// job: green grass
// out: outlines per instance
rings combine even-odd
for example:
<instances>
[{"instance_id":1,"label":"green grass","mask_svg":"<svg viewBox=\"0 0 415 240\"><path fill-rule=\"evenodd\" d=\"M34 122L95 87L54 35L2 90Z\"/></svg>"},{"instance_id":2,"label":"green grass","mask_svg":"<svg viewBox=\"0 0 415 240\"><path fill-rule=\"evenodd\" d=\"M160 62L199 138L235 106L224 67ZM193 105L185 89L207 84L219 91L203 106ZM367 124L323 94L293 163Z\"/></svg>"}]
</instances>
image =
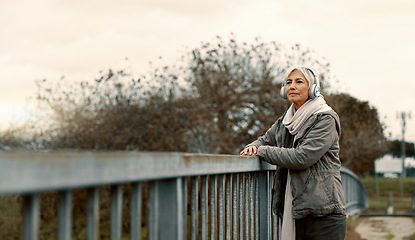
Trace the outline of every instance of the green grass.
<instances>
[{"instance_id":1,"label":"green grass","mask_svg":"<svg viewBox=\"0 0 415 240\"><path fill-rule=\"evenodd\" d=\"M392 193L394 197L400 197L401 193L400 192L400 186L401 179L399 178L394 179L390 178L378 178L379 194L380 198L381 196L387 197L389 193ZM413 194L415 194L415 178L413 177L403 179L403 193L404 197L412 197ZM365 187L368 193L369 197L376 197L376 182L374 177L367 177L365 178L361 178L361 181Z\"/></svg>"},{"instance_id":2,"label":"green grass","mask_svg":"<svg viewBox=\"0 0 415 240\"><path fill-rule=\"evenodd\" d=\"M403 198L403 199L399 197L400 198L394 198L392 203L393 205L394 211L395 213L408 214L412 213L412 199L408 197ZM366 211L366 213L385 213L387 208L388 200L386 197L384 197L377 199L374 196L373 198L369 198L369 207Z\"/></svg>"},{"instance_id":3,"label":"green grass","mask_svg":"<svg viewBox=\"0 0 415 240\"><path fill-rule=\"evenodd\" d=\"M392 193L393 207L395 213L408 214L412 213L412 195L415 194L415 178L407 178L403 179L402 183L403 189L403 197L401 197L401 179L382 178L378 178L379 193L379 197L376 196L376 182L374 177L368 177L361 179L361 181L366 189L369 197L369 208L364 212L369 213L385 213L387 208L388 199L388 195Z\"/></svg>"}]
</instances>

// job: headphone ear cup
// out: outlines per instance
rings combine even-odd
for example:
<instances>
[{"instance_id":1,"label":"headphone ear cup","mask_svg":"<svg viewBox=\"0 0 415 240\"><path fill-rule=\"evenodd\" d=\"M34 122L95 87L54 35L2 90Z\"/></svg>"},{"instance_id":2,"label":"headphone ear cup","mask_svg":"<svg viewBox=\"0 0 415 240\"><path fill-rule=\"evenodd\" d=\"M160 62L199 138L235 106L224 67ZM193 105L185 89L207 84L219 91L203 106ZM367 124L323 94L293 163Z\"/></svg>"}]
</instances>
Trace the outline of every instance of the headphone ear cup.
<instances>
[{"instance_id":1,"label":"headphone ear cup","mask_svg":"<svg viewBox=\"0 0 415 240\"><path fill-rule=\"evenodd\" d=\"M286 99L287 99L286 90L285 91L285 86L283 87L281 87L280 94L281 98Z\"/></svg>"},{"instance_id":2,"label":"headphone ear cup","mask_svg":"<svg viewBox=\"0 0 415 240\"><path fill-rule=\"evenodd\" d=\"M309 89L309 96L312 100L313 99L317 98L320 94L320 90L318 85L317 84L313 84Z\"/></svg>"},{"instance_id":3,"label":"headphone ear cup","mask_svg":"<svg viewBox=\"0 0 415 240\"><path fill-rule=\"evenodd\" d=\"M316 98L315 97L315 89L316 85L314 83L309 89L309 97L312 99Z\"/></svg>"}]
</instances>

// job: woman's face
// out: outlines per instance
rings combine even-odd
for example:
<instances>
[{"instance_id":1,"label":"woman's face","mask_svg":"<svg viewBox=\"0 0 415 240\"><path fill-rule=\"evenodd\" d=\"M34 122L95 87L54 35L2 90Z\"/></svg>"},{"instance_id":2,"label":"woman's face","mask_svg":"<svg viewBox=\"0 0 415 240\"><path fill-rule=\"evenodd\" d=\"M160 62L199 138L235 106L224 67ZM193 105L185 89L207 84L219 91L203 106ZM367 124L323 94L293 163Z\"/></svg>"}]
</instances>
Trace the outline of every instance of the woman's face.
<instances>
[{"instance_id":1,"label":"woman's face","mask_svg":"<svg viewBox=\"0 0 415 240\"><path fill-rule=\"evenodd\" d=\"M297 70L293 70L289 75L287 79L285 84L285 88L288 100L294 104L296 108L297 109L298 109L308 100L309 96L309 90L308 92L309 83L301 72Z\"/></svg>"}]
</instances>

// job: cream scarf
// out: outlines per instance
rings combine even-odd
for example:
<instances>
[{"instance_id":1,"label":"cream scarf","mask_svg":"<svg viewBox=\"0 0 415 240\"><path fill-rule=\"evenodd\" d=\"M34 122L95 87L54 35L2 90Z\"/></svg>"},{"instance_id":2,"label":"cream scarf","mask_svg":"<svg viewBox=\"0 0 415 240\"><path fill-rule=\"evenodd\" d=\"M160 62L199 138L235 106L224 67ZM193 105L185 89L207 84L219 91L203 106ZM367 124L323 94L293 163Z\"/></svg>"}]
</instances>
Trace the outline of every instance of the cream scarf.
<instances>
[{"instance_id":1,"label":"cream scarf","mask_svg":"<svg viewBox=\"0 0 415 240\"><path fill-rule=\"evenodd\" d=\"M283 120L283 123L287 128L292 135L296 135L304 123L312 114L316 114L322 112L333 110L326 103L323 97L321 96L314 99L311 99L306 102L296 111L295 110L294 104L291 105L286 114ZM284 209L282 225L281 240L295 240L295 221L293 218L292 204L293 198L291 183L291 176L289 170L288 171L287 182L286 187L284 203Z\"/></svg>"},{"instance_id":2,"label":"cream scarf","mask_svg":"<svg viewBox=\"0 0 415 240\"><path fill-rule=\"evenodd\" d=\"M292 204L293 198L291 184L291 176L289 172L288 170L288 172L287 181L285 193L284 206L283 215L282 226L281 239L284 240L295 240L295 221L293 218Z\"/></svg>"},{"instance_id":3,"label":"cream scarf","mask_svg":"<svg viewBox=\"0 0 415 240\"><path fill-rule=\"evenodd\" d=\"M296 135L306 120L313 114L327 111L332 110L326 103L326 102L322 96L306 101L297 111L292 103L289 109L288 109L286 114L282 122L292 135Z\"/></svg>"}]
</instances>

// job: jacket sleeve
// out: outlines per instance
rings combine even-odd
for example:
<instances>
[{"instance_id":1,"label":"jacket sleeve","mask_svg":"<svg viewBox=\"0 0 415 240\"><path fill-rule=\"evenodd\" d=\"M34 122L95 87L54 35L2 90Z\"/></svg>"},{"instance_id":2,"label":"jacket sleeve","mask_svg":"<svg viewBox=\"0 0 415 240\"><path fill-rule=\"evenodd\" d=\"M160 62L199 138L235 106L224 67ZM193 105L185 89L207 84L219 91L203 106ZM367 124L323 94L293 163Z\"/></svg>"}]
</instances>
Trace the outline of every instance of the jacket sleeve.
<instances>
[{"instance_id":1,"label":"jacket sleeve","mask_svg":"<svg viewBox=\"0 0 415 240\"><path fill-rule=\"evenodd\" d=\"M258 148L256 149L259 149L259 147L269 145L275 146L276 145L275 140L275 134L277 130L277 122L272 125L266 132L265 134L259 137L258 138L258 139L247 145L245 148L250 146L254 146Z\"/></svg>"},{"instance_id":2,"label":"jacket sleeve","mask_svg":"<svg viewBox=\"0 0 415 240\"><path fill-rule=\"evenodd\" d=\"M329 115L323 115L304 135L298 139L298 145L294 148L286 148L271 146L259 146L257 155L263 160L267 162L284 168L300 170L305 169L315 164L329 149L339 137L336 127L335 119Z\"/></svg>"}]
</instances>

